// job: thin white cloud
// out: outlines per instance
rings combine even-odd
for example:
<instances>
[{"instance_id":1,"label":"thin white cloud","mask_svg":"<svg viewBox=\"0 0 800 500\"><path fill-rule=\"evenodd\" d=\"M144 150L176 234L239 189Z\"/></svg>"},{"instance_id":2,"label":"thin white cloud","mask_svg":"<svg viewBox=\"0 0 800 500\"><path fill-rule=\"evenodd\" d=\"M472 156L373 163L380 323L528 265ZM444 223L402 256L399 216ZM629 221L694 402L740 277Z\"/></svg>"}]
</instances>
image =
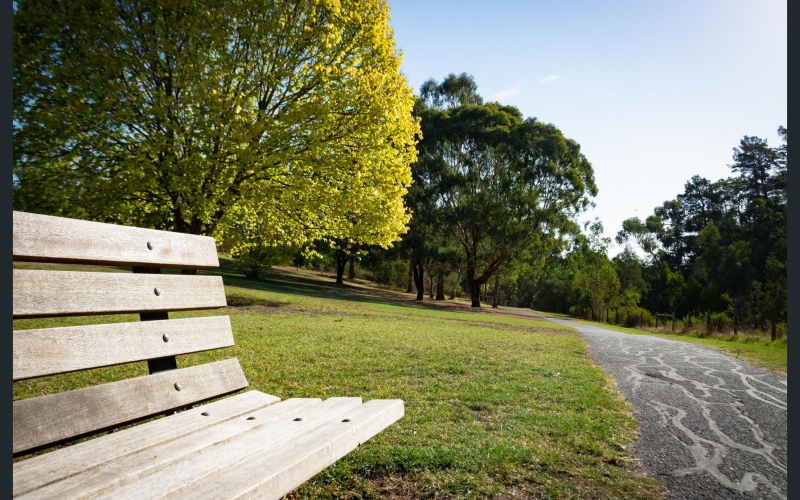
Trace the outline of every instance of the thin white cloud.
<instances>
[{"instance_id":1,"label":"thin white cloud","mask_svg":"<svg viewBox=\"0 0 800 500\"><path fill-rule=\"evenodd\" d=\"M508 90L502 91L493 95L492 94L492 98L499 101L506 100L519 94L520 90L517 88Z\"/></svg>"},{"instance_id":2,"label":"thin white cloud","mask_svg":"<svg viewBox=\"0 0 800 500\"><path fill-rule=\"evenodd\" d=\"M515 84L514 88L502 91L492 95L491 99L498 101L504 101L516 96L520 94L521 89L525 86L527 80L523 79Z\"/></svg>"},{"instance_id":3,"label":"thin white cloud","mask_svg":"<svg viewBox=\"0 0 800 500\"><path fill-rule=\"evenodd\" d=\"M557 83L559 80L559 76L554 74L545 77L541 79L539 83L552 84Z\"/></svg>"}]
</instances>

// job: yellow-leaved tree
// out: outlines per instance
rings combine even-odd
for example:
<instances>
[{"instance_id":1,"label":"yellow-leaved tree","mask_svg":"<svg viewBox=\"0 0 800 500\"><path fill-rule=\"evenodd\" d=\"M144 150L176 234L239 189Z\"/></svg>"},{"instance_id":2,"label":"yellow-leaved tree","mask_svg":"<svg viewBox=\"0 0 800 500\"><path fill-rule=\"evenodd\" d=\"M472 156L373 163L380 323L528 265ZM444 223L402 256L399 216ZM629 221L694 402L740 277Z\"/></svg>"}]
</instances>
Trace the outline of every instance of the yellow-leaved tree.
<instances>
[{"instance_id":1,"label":"yellow-leaved tree","mask_svg":"<svg viewBox=\"0 0 800 500\"><path fill-rule=\"evenodd\" d=\"M264 242L301 243L317 238L345 238L369 244L388 245L404 232L409 216L402 199L411 180L409 165L416 159L415 141L420 127L411 114L414 98L400 70L400 55L394 43L385 0L340 0L278 1L250 0L19 0L14 23L14 206L20 210L232 238L239 253Z\"/></svg>"}]
</instances>

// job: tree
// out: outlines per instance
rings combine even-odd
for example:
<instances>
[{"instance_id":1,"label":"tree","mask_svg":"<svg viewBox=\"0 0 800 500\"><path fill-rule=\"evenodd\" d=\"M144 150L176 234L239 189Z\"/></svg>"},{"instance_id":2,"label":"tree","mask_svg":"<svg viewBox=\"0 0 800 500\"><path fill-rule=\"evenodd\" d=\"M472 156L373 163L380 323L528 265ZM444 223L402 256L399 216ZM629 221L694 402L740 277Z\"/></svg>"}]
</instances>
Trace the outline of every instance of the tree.
<instances>
[{"instance_id":1,"label":"tree","mask_svg":"<svg viewBox=\"0 0 800 500\"><path fill-rule=\"evenodd\" d=\"M660 218L656 216L651 216L647 218L646 222L642 222L638 217L634 217L624 220L622 224L622 229L617 234L615 238L616 242L621 245L627 243L631 237L642 250L652 258L657 258L659 247L657 235L662 226Z\"/></svg>"},{"instance_id":2,"label":"tree","mask_svg":"<svg viewBox=\"0 0 800 500\"><path fill-rule=\"evenodd\" d=\"M395 47L385 0L263 2L254 0L140 0L78 0L69 3L19 0L14 22L14 208L208 235L238 238L240 224L257 217L262 235L245 232L240 244L281 234L297 244L328 236L387 246L403 232L409 217L403 203L416 151L414 146L418 125L411 112L415 98L399 70L400 56Z\"/></svg>"},{"instance_id":3,"label":"tree","mask_svg":"<svg viewBox=\"0 0 800 500\"><path fill-rule=\"evenodd\" d=\"M613 264L620 283L620 290L624 291L629 289L634 290L640 298L647 293L649 286L642 276L643 266L642 262L634 252L630 246L626 245L625 249L611 260Z\"/></svg>"},{"instance_id":4,"label":"tree","mask_svg":"<svg viewBox=\"0 0 800 500\"><path fill-rule=\"evenodd\" d=\"M668 310L674 314L686 287L683 276L678 272L673 272L665 260L661 265L660 273L663 295L664 304Z\"/></svg>"},{"instance_id":5,"label":"tree","mask_svg":"<svg viewBox=\"0 0 800 500\"><path fill-rule=\"evenodd\" d=\"M440 110L467 104L483 105L483 98L477 93L477 85L472 76L465 73L457 76L453 73L451 73L438 84L435 79L431 78L424 82L420 87L420 93L421 105Z\"/></svg>"},{"instance_id":6,"label":"tree","mask_svg":"<svg viewBox=\"0 0 800 500\"><path fill-rule=\"evenodd\" d=\"M512 259L532 239L545 232L552 234L575 229L574 216L589 205L588 197L596 195L592 169L576 142L565 138L555 126L543 124L532 118L525 120L516 108L490 103L485 105L465 104L441 110L428 108L421 111L423 138L419 144L419 159L414 168L432 187L436 205L441 209L445 223L464 250L467 277L473 307L480 307L480 286L487 282L502 265Z\"/></svg>"},{"instance_id":7,"label":"tree","mask_svg":"<svg viewBox=\"0 0 800 500\"><path fill-rule=\"evenodd\" d=\"M347 278L351 280L355 278L354 267L354 260L358 257L366 252L362 245L346 239L334 238L328 241L334 254L334 259L336 263L336 283L342 285L345 268L350 263L350 268Z\"/></svg>"},{"instance_id":8,"label":"tree","mask_svg":"<svg viewBox=\"0 0 800 500\"><path fill-rule=\"evenodd\" d=\"M589 230L587 235L581 234L576 236L571 256L576 266L576 272L573 279L572 299L579 315L588 309L593 317L599 316L601 311L616 304L620 289L620 282L612 262L607 257L608 248L611 242L610 238L603 238L603 225L597 218L594 221L585 223L585 229Z\"/></svg>"},{"instance_id":9,"label":"tree","mask_svg":"<svg viewBox=\"0 0 800 500\"><path fill-rule=\"evenodd\" d=\"M769 185L768 180L772 171L778 168L779 153L768 146L767 140L752 136L745 136L740 142L740 146L734 149L734 163L729 166L734 172L739 172L747 181L747 188L756 195L767 199L769 192Z\"/></svg>"},{"instance_id":10,"label":"tree","mask_svg":"<svg viewBox=\"0 0 800 500\"><path fill-rule=\"evenodd\" d=\"M239 244L232 248L230 255L238 267L245 270L245 277L258 280L260 272L269 266L287 262L295 255L298 249L287 243L281 235L273 233L271 237L265 236L266 232L256 226L262 222L256 218L241 222L234 230L239 234L237 240Z\"/></svg>"}]
</instances>

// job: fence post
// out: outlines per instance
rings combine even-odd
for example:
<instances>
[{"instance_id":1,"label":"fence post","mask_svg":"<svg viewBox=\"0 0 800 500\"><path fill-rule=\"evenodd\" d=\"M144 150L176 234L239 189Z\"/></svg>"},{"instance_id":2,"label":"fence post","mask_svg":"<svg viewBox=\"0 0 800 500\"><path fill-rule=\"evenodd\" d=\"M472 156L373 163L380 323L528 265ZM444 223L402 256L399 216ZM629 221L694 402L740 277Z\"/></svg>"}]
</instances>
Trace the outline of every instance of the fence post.
<instances>
[{"instance_id":1,"label":"fence post","mask_svg":"<svg viewBox=\"0 0 800 500\"><path fill-rule=\"evenodd\" d=\"M711 335L711 311L709 310L706 311L707 321L707 334Z\"/></svg>"}]
</instances>

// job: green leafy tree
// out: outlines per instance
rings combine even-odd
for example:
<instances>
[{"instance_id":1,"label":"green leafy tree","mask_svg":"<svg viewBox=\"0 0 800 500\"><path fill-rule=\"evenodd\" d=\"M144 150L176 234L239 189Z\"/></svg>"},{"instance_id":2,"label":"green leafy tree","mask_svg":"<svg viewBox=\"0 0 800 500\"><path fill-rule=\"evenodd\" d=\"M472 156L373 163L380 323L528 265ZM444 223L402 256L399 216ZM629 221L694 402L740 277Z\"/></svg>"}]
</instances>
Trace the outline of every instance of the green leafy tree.
<instances>
[{"instance_id":1,"label":"green leafy tree","mask_svg":"<svg viewBox=\"0 0 800 500\"><path fill-rule=\"evenodd\" d=\"M615 269L607 254L611 239L603 237L603 226L599 219L584 224L589 234L581 234L577 236L572 256L577 268L573 281L573 299L579 315L588 310L592 317L599 317L602 311L615 305L618 301L620 286L620 282Z\"/></svg>"},{"instance_id":2,"label":"green leafy tree","mask_svg":"<svg viewBox=\"0 0 800 500\"><path fill-rule=\"evenodd\" d=\"M786 261L786 220L787 208L786 191L788 148L786 127L779 127L778 131L784 143L774 149L758 137L745 136L734 150L732 171L738 175L712 182L700 176L694 176L687 182L683 193L657 207L652 215L643 222L637 218L627 219L617 237L619 244L634 240L650 257L642 269L642 276L651 287L643 296L643 303L652 310L662 310L668 304L667 281L662 270L665 262L670 271L680 273L684 280L685 290L679 303L673 306L680 312L708 310L738 315L741 325L743 318L755 326L775 325L786 317L781 305L785 296L782 274Z\"/></svg>"},{"instance_id":3,"label":"green leafy tree","mask_svg":"<svg viewBox=\"0 0 800 500\"><path fill-rule=\"evenodd\" d=\"M421 105L440 110L467 104L482 105L483 101L482 97L477 93L477 85L471 75L464 73L457 76L452 72L439 83L433 77L424 82L420 87L420 91Z\"/></svg>"},{"instance_id":4,"label":"green leafy tree","mask_svg":"<svg viewBox=\"0 0 800 500\"><path fill-rule=\"evenodd\" d=\"M69 3L38 0L19 0L14 23L14 204L16 209L210 235L235 240L241 252L277 237L299 244L325 236L388 246L404 232L409 216L402 200L409 182L419 124L411 114L414 98L400 70L400 55L394 44L386 0L260 2L253 0L77 0ZM259 220L241 232L242 222Z\"/></svg>"},{"instance_id":5,"label":"green leafy tree","mask_svg":"<svg viewBox=\"0 0 800 500\"><path fill-rule=\"evenodd\" d=\"M662 229L662 224L660 218L656 216L650 216L644 223L637 217L630 218L623 221L622 228L617 234L615 239L617 243L621 245L627 243L632 238L641 249L653 259L657 259L660 250L658 238L658 234Z\"/></svg>"},{"instance_id":6,"label":"green leafy tree","mask_svg":"<svg viewBox=\"0 0 800 500\"><path fill-rule=\"evenodd\" d=\"M643 277L643 263L630 246L626 245L625 249L619 254L612 259L612 261L620 283L620 290L624 291L631 290L641 298L649 291L649 286Z\"/></svg>"},{"instance_id":7,"label":"green leafy tree","mask_svg":"<svg viewBox=\"0 0 800 500\"><path fill-rule=\"evenodd\" d=\"M675 312L686 287L684 280L683 275L678 272L673 272L669 267L666 261L662 263L660 274L663 290L663 296L664 304L669 312Z\"/></svg>"},{"instance_id":8,"label":"green leafy tree","mask_svg":"<svg viewBox=\"0 0 800 500\"><path fill-rule=\"evenodd\" d=\"M553 233L572 230L575 225L574 216L589 205L589 197L596 194L592 168L576 142L565 138L555 126L543 124L532 118L524 120L516 108L491 103L483 105L465 104L444 109L426 108L421 110L423 138L419 145L419 159L415 167L432 187L436 205L441 208L446 225L463 248L472 306L480 308L480 288L505 264L514 258L531 240L544 232Z\"/></svg>"}]
</instances>

